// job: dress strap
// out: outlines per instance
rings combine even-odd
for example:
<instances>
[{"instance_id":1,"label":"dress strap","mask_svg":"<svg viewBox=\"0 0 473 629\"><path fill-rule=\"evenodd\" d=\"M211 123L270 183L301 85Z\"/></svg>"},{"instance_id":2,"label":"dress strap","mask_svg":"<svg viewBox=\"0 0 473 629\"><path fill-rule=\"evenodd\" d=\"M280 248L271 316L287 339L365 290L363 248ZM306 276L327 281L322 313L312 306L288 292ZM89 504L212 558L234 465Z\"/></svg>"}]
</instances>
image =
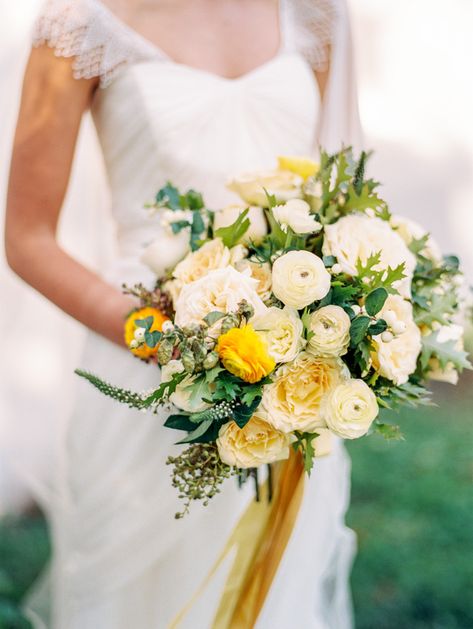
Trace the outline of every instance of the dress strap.
<instances>
[{"instance_id":1,"label":"dress strap","mask_svg":"<svg viewBox=\"0 0 473 629\"><path fill-rule=\"evenodd\" d=\"M159 50L118 19L110 10L97 0L46 0L34 24L32 42L35 47L45 44L54 49L57 56L64 57L74 57L73 70L75 79L99 77L101 87L107 87L123 67L159 56Z\"/></svg>"},{"instance_id":2,"label":"dress strap","mask_svg":"<svg viewBox=\"0 0 473 629\"><path fill-rule=\"evenodd\" d=\"M304 56L314 70L326 70L329 59L329 48L334 38L334 34L339 13L339 6L342 0L280 0L281 30L284 40L284 46L286 50L298 52Z\"/></svg>"}]
</instances>

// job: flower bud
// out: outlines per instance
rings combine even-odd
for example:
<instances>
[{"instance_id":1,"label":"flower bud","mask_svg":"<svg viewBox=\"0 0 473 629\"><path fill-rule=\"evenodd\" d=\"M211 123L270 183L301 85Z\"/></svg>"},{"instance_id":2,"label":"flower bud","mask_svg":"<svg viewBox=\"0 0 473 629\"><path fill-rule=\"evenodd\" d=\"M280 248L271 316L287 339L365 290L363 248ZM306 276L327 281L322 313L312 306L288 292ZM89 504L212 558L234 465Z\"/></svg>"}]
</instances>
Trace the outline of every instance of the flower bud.
<instances>
[{"instance_id":1,"label":"flower bud","mask_svg":"<svg viewBox=\"0 0 473 629\"><path fill-rule=\"evenodd\" d=\"M170 320L166 320L163 324L162 326L162 330L163 334L169 333L173 331L174 329L174 325Z\"/></svg>"},{"instance_id":2,"label":"flower bud","mask_svg":"<svg viewBox=\"0 0 473 629\"><path fill-rule=\"evenodd\" d=\"M386 331L381 334L381 340L385 343L390 343L394 338L393 334L389 331Z\"/></svg>"},{"instance_id":3,"label":"flower bud","mask_svg":"<svg viewBox=\"0 0 473 629\"><path fill-rule=\"evenodd\" d=\"M145 337L145 329L141 327L137 327L135 331L134 332L134 337L137 342L138 340L138 343L143 342Z\"/></svg>"},{"instance_id":4,"label":"flower bud","mask_svg":"<svg viewBox=\"0 0 473 629\"><path fill-rule=\"evenodd\" d=\"M218 353L213 351L208 354L207 355L205 359L204 358L203 366L205 370L209 370L213 368L218 364L219 358Z\"/></svg>"},{"instance_id":5,"label":"flower bud","mask_svg":"<svg viewBox=\"0 0 473 629\"><path fill-rule=\"evenodd\" d=\"M400 320L397 320L392 324L391 328L392 332L396 335L400 335L404 333L405 332L407 327L405 322Z\"/></svg>"},{"instance_id":6,"label":"flower bud","mask_svg":"<svg viewBox=\"0 0 473 629\"><path fill-rule=\"evenodd\" d=\"M134 339L130 342L129 347L130 349L134 349L138 348L139 344L137 340L135 339Z\"/></svg>"},{"instance_id":7,"label":"flower bud","mask_svg":"<svg viewBox=\"0 0 473 629\"><path fill-rule=\"evenodd\" d=\"M158 362L162 365L166 365L171 360L173 352L174 346L170 341L165 339L159 345L157 353Z\"/></svg>"},{"instance_id":8,"label":"flower bud","mask_svg":"<svg viewBox=\"0 0 473 629\"><path fill-rule=\"evenodd\" d=\"M337 263L336 263L331 267L330 271L331 269L332 274L338 274L342 273L343 270L341 265Z\"/></svg>"},{"instance_id":9,"label":"flower bud","mask_svg":"<svg viewBox=\"0 0 473 629\"><path fill-rule=\"evenodd\" d=\"M189 373L193 373L195 368L195 361L196 363L193 353L189 349L185 349L182 353L181 357L182 363L186 372Z\"/></svg>"}]
</instances>

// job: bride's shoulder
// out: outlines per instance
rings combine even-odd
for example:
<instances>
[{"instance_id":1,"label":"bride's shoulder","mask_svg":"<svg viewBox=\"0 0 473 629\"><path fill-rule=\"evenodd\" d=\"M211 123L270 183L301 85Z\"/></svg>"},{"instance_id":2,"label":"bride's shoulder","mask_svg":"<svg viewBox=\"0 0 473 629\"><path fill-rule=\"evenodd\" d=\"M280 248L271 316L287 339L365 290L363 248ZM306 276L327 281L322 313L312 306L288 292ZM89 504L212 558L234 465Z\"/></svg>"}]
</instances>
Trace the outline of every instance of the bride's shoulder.
<instances>
[{"instance_id":1,"label":"bride's shoulder","mask_svg":"<svg viewBox=\"0 0 473 629\"><path fill-rule=\"evenodd\" d=\"M56 56L74 58L73 68L75 78L90 78L99 77L101 87L105 87L113 80L120 70L129 65L153 57L157 51L124 23L114 9L113 0L44 0L34 24L32 42L35 47L46 45L54 49Z\"/></svg>"}]
</instances>

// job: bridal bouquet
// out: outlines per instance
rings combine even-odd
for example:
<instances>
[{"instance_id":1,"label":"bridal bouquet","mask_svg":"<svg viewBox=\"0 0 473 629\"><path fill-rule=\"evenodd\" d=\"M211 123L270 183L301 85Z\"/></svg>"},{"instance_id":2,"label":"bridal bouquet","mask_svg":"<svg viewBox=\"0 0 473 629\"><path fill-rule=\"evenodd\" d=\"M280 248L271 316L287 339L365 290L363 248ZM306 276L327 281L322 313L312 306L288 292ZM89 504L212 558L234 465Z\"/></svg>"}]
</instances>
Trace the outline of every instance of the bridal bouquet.
<instances>
[{"instance_id":1,"label":"bridal bouquet","mask_svg":"<svg viewBox=\"0 0 473 629\"><path fill-rule=\"evenodd\" d=\"M139 285L126 290L141 298L142 306L127 319L126 341L134 355L161 365L161 384L145 395L117 388L84 371L77 372L106 394L134 408L172 408L163 425L184 434L178 443L187 445L180 455L167 460L173 467L173 483L186 502L184 513L195 498L206 502L219 491L221 482L231 474L250 475L258 467L288 458L291 449L301 453L306 471L310 472L315 456L329 452L331 435L351 440L375 431L388 438L400 438L399 428L380 420L379 409L428 403L427 379L457 380L458 372L469 366L462 344L462 329L453 322L459 306L458 290L462 280L457 257L443 257L433 239L417 223L392 215L377 191L378 184L365 176L366 153L356 161L350 148L333 155L322 152L319 164L303 158L281 158L275 171L245 174L228 184L243 202L211 213L199 193L191 190L183 194L170 183L159 191L151 208L159 213L166 233L148 246L142 259L156 273L157 283L152 292ZM169 269L169 250L162 254L165 241L169 241L176 263Z\"/></svg>"}]
</instances>

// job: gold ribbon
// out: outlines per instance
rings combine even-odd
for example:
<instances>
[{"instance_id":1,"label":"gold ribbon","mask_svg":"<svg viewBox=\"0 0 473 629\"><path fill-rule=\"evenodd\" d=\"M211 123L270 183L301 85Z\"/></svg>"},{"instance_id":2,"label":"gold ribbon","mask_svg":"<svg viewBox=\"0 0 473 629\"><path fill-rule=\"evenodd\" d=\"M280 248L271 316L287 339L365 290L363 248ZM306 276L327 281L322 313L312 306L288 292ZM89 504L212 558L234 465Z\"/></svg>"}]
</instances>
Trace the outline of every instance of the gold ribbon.
<instances>
[{"instance_id":1,"label":"gold ribbon","mask_svg":"<svg viewBox=\"0 0 473 629\"><path fill-rule=\"evenodd\" d=\"M231 550L236 547L236 555L225 585L218 609L212 624L212 629L251 629L255 624L268 593L294 527L302 500L304 483L304 468L301 453L292 451L289 459L272 467L275 488L272 501L267 503L267 487L261 488L261 501L251 503L238 522L214 565L196 593L171 623L170 629L176 629L202 594L220 566Z\"/></svg>"}]
</instances>

